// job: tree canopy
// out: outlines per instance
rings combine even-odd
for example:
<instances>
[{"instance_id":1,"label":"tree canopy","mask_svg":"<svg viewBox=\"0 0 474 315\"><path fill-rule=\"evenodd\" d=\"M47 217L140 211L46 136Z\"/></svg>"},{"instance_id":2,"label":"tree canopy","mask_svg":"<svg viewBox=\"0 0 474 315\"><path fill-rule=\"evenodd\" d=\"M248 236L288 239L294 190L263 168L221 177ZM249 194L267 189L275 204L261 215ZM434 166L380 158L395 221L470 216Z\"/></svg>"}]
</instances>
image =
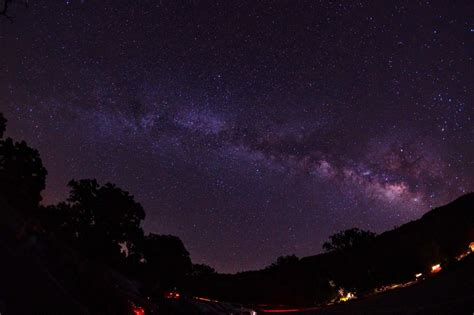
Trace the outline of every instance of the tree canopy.
<instances>
[{"instance_id":1,"label":"tree canopy","mask_svg":"<svg viewBox=\"0 0 474 315\"><path fill-rule=\"evenodd\" d=\"M376 234L370 231L361 230L357 228L353 228L342 231L330 236L330 240L323 244L323 249L327 251L338 250L343 250L352 248L360 246L369 242L376 238Z\"/></svg>"},{"instance_id":2,"label":"tree canopy","mask_svg":"<svg viewBox=\"0 0 474 315\"><path fill-rule=\"evenodd\" d=\"M38 151L28 146L25 141L19 142L15 142L10 138L0 140L0 191L9 202L24 209L37 207L41 199L41 192L45 187L45 183L47 172L43 165ZM2 138L6 129L6 120L0 112L0 138Z\"/></svg>"},{"instance_id":3,"label":"tree canopy","mask_svg":"<svg viewBox=\"0 0 474 315\"><path fill-rule=\"evenodd\" d=\"M216 270L210 266L209 266L205 264L193 264L192 267L192 275L195 276L204 276L214 274L216 274Z\"/></svg>"},{"instance_id":4,"label":"tree canopy","mask_svg":"<svg viewBox=\"0 0 474 315\"><path fill-rule=\"evenodd\" d=\"M192 265L189 253L186 249L183 243L178 237L170 235L159 235L151 233L145 237L142 248L143 258L144 256L146 274L152 282L160 281L160 287L168 287L174 285L178 282L185 276L190 274L192 270Z\"/></svg>"},{"instance_id":5,"label":"tree canopy","mask_svg":"<svg viewBox=\"0 0 474 315\"><path fill-rule=\"evenodd\" d=\"M43 165L38 151L29 147L25 142L15 142L10 138L3 139L7 121L0 112L0 194L13 206L18 209L31 210L24 213L26 222L33 212L36 219L33 224L40 224L42 229L52 237L68 244L89 259L97 260L134 274L149 288L157 288L161 289L174 286L182 279L193 272L202 274L216 272L211 267L203 265L192 265L189 253L180 239L176 236L151 234L145 236L141 224L145 217L145 212L142 206L135 200L133 195L111 183L101 185L94 179L71 180L68 184L70 190L67 200L51 206L40 206L41 193L44 188L47 172Z\"/></svg>"},{"instance_id":6,"label":"tree canopy","mask_svg":"<svg viewBox=\"0 0 474 315\"><path fill-rule=\"evenodd\" d=\"M266 268L267 269L271 269L284 267L291 266L298 262L300 260L299 259L296 255L292 254L293 255L279 256L276 261Z\"/></svg>"},{"instance_id":7,"label":"tree canopy","mask_svg":"<svg viewBox=\"0 0 474 315\"><path fill-rule=\"evenodd\" d=\"M111 183L100 186L95 179L84 179L79 181L73 180L67 185L71 188L68 200L56 206L47 208L49 223L60 232L66 234L75 243L91 254L104 255L117 255L121 253L121 249L124 243L129 252L134 250L143 236L143 232L140 226L142 221L145 217L145 212L141 205L135 201L132 195Z\"/></svg>"},{"instance_id":8,"label":"tree canopy","mask_svg":"<svg viewBox=\"0 0 474 315\"><path fill-rule=\"evenodd\" d=\"M7 119L2 115L4 114L0 113L0 138L3 138L3 135L6 129L6 127Z\"/></svg>"}]
</instances>

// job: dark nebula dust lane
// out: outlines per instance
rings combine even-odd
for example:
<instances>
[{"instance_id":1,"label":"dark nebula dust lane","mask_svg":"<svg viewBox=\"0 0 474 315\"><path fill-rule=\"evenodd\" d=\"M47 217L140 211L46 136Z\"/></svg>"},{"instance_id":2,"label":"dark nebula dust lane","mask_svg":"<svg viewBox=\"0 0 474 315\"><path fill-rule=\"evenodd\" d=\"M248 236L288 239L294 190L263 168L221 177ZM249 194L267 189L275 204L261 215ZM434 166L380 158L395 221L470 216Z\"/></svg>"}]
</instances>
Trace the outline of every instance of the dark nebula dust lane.
<instances>
[{"instance_id":1,"label":"dark nebula dust lane","mask_svg":"<svg viewBox=\"0 0 474 315\"><path fill-rule=\"evenodd\" d=\"M181 237L195 262L207 263L223 273L266 267L280 255L293 254L300 256L317 254L329 235L346 228L357 227L379 232L421 216L425 212L474 189L474 66L474 4L471 0L452 3L437 1L394 1L387 3L332 1L300 1L297 5L288 1L190 1L186 2L158 1L135 3L119 1L30 1L28 9L17 3L10 8L14 20L0 19L0 110L9 119L7 134L38 149L49 172L43 202L56 203L67 197L67 182L73 178L96 178L103 183L110 181L131 192L146 210L145 231Z\"/></svg>"}]
</instances>

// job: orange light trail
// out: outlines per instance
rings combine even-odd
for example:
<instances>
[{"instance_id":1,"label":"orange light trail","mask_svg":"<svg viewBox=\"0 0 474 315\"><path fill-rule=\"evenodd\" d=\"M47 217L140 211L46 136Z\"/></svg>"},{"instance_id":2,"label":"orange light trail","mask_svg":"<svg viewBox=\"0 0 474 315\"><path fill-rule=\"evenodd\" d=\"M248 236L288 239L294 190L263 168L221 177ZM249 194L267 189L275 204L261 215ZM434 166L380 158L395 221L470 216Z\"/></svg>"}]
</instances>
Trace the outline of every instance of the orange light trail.
<instances>
[{"instance_id":1,"label":"orange light trail","mask_svg":"<svg viewBox=\"0 0 474 315\"><path fill-rule=\"evenodd\" d=\"M266 309L260 310L260 312L265 313L288 313L301 312L312 311L320 309L319 307L314 307L312 308L293 309Z\"/></svg>"}]
</instances>

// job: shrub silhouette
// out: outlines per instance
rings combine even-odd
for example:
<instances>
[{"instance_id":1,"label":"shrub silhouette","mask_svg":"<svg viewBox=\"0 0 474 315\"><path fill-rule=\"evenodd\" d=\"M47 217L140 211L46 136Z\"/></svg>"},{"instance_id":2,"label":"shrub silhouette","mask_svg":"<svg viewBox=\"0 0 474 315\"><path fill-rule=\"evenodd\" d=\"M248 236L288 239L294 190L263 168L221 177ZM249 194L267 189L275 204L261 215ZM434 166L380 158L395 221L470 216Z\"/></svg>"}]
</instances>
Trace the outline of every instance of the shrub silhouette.
<instances>
[{"instance_id":1,"label":"shrub silhouette","mask_svg":"<svg viewBox=\"0 0 474 315\"><path fill-rule=\"evenodd\" d=\"M217 273L215 269L205 264L193 264L192 267L192 273L191 271L192 276L205 276L215 274Z\"/></svg>"},{"instance_id":2,"label":"shrub silhouette","mask_svg":"<svg viewBox=\"0 0 474 315\"><path fill-rule=\"evenodd\" d=\"M10 138L0 140L0 193L7 199L9 203L23 210L36 208L41 200L41 192L45 187L45 181L47 172L43 165L38 151L29 147L24 141L20 142L15 142ZM7 120L0 113L0 138L2 138L6 128L6 124Z\"/></svg>"},{"instance_id":3,"label":"shrub silhouette","mask_svg":"<svg viewBox=\"0 0 474 315\"><path fill-rule=\"evenodd\" d=\"M376 236L376 234L370 231L365 231L357 228L354 228L339 232L331 236L330 237L330 241L324 243L323 247L326 251L339 250L345 250L361 246L366 244L374 240Z\"/></svg>"},{"instance_id":4,"label":"shrub silhouette","mask_svg":"<svg viewBox=\"0 0 474 315\"><path fill-rule=\"evenodd\" d=\"M186 275L190 274L192 270L192 265L189 253L186 249L183 243L178 237L170 235L159 235L151 233L145 237L141 249L143 254L144 262L143 267L146 277L145 281L149 290L162 289L167 289L179 285Z\"/></svg>"},{"instance_id":5,"label":"shrub silhouette","mask_svg":"<svg viewBox=\"0 0 474 315\"><path fill-rule=\"evenodd\" d=\"M6 130L6 126L7 120L1 112L0 114L0 138L3 138L3 135Z\"/></svg>"},{"instance_id":6,"label":"shrub silhouette","mask_svg":"<svg viewBox=\"0 0 474 315\"><path fill-rule=\"evenodd\" d=\"M133 196L113 184L108 183L102 186L92 179L84 179L79 181L71 180L68 185L71 189L69 197L66 202L61 203L56 206L50 206L45 209L46 225L66 238L88 255L95 257L103 257L107 259L115 260L123 256L121 249L125 246L129 254L135 250L144 235L140 225L145 216L145 212L141 205L135 201Z\"/></svg>"}]
</instances>

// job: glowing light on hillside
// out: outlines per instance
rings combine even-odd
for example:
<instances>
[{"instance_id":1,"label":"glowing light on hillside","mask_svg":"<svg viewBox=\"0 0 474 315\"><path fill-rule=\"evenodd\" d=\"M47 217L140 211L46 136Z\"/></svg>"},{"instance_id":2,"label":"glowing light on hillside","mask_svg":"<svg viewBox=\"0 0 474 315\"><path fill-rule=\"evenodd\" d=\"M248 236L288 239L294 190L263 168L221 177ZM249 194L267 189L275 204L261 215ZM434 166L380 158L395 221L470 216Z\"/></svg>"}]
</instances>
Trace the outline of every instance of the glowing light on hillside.
<instances>
[{"instance_id":1,"label":"glowing light on hillside","mask_svg":"<svg viewBox=\"0 0 474 315\"><path fill-rule=\"evenodd\" d=\"M473 252L474 252L474 242L471 242L469 245L469 249L466 251L457 256L456 255L456 260L459 261L463 259L469 255Z\"/></svg>"},{"instance_id":2,"label":"glowing light on hillside","mask_svg":"<svg viewBox=\"0 0 474 315\"><path fill-rule=\"evenodd\" d=\"M417 279L421 277L422 275L422 273L418 273L416 274L415 275L415 276Z\"/></svg>"},{"instance_id":3,"label":"glowing light on hillside","mask_svg":"<svg viewBox=\"0 0 474 315\"><path fill-rule=\"evenodd\" d=\"M251 312L252 315L254 314L263 313L289 313L308 312L318 310L321 308L319 307L312 307L308 308L304 308L284 309L262 309L257 312L253 311L254 313Z\"/></svg>"},{"instance_id":4,"label":"glowing light on hillside","mask_svg":"<svg viewBox=\"0 0 474 315\"><path fill-rule=\"evenodd\" d=\"M219 303L219 301L217 300L204 297L194 297L194 299L205 302Z\"/></svg>"},{"instance_id":5,"label":"glowing light on hillside","mask_svg":"<svg viewBox=\"0 0 474 315\"><path fill-rule=\"evenodd\" d=\"M180 299L181 296L179 292L175 291L168 291L164 293L165 300L166 299L172 299L176 300Z\"/></svg>"},{"instance_id":6,"label":"glowing light on hillside","mask_svg":"<svg viewBox=\"0 0 474 315\"><path fill-rule=\"evenodd\" d=\"M141 307L133 305L132 308L133 314L136 315L145 315L145 310Z\"/></svg>"},{"instance_id":7,"label":"glowing light on hillside","mask_svg":"<svg viewBox=\"0 0 474 315\"><path fill-rule=\"evenodd\" d=\"M355 294L354 294L351 292L347 292L342 288L340 289L339 290L339 301L344 302L351 300L356 298Z\"/></svg>"},{"instance_id":8,"label":"glowing light on hillside","mask_svg":"<svg viewBox=\"0 0 474 315\"><path fill-rule=\"evenodd\" d=\"M355 299L357 297L352 293L348 292L346 295L340 298L340 301L345 302L351 300L351 299Z\"/></svg>"},{"instance_id":9,"label":"glowing light on hillside","mask_svg":"<svg viewBox=\"0 0 474 315\"><path fill-rule=\"evenodd\" d=\"M436 273L440 271L442 269L440 264L436 264L431 267L431 271L432 273Z\"/></svg>"}]
</instances>

